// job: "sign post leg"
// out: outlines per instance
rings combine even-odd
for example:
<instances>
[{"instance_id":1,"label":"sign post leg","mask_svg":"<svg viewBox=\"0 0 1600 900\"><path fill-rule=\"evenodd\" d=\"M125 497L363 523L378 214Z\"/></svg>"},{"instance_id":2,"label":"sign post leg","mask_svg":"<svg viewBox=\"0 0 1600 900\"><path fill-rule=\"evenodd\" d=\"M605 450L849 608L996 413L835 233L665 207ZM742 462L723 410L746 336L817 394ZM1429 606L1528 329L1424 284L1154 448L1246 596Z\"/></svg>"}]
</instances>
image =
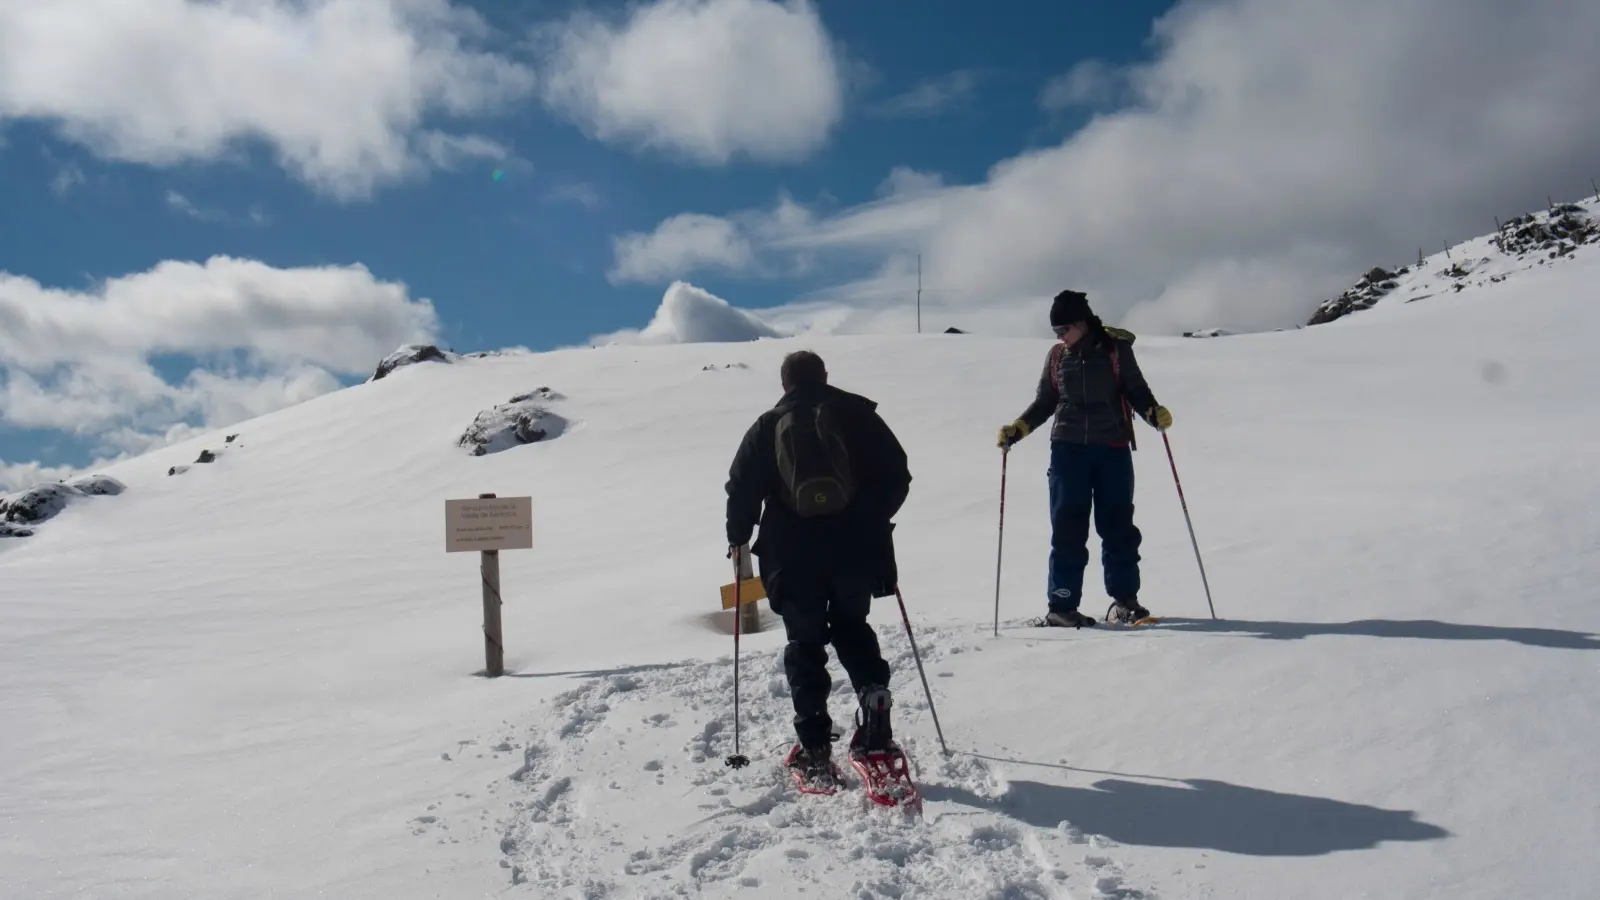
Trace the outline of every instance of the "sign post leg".
<instances>
[{"instance_id":1,"label":"sign post leg","mask_svg":"<svg viewBox=\"0 0 1600 900\"><path fill-rule=\"evenodd\" d=\"M758 602L750 601L740 604L737 611L741 619L739 625L741 630L748 633L760 632L761 627ZM747 543L741 547L739 553L739 568L737 578L741 581L754 577L754 569Z\"/></svg>"},{"instance_id":2,"label":"sign post leg","mask_svg":"<svg viewBox=\"0 0 1600 900\"><path fill-rule=\"evenodd\" d=\"M483 551L481 555L481 566L485 645L487 674L491 677L504 675L504 658L501 625L501 608L498 551Z\"/></svg>"}]
</instances>

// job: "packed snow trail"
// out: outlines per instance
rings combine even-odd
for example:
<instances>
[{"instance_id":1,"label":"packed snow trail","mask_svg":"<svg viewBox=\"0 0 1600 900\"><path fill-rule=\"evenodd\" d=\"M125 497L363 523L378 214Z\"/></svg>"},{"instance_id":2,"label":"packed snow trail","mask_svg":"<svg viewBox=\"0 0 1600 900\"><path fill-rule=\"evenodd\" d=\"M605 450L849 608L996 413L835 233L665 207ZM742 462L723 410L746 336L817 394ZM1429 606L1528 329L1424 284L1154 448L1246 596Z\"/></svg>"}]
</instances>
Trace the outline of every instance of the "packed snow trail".
<instances>
[{"instance_id":1,"label":"packed snow trail","mask_svg":"<svg viewBox=\"0 0 1600 900\"><path fill-rule=\"evenodd\" d=\"M555 698L544 722L521 740L522 763L498 790L510 807L497 829L508 879L542 897L721 897L760 887L760 896L848 896L854 898L1137 898L1155 896L1127 886L1110 841L1078 832L1065 822L1053 829L1030 825L1006 814L1007 786L985 761L964 752L941 758L904 634L881 628L879 637L896 676L896 735L911 755L927 798L922 816L868 804L854 772L847 769L846 787L833 796L802 796L779 763L793 739L789 698L778 653L761 652L749 661L751 701L744 706L744 734L753 765L737 772L722 763L732 746L731 661L689 662L596 676ZM940 629L921 649L927 666L964 652L982 653L981 640ZM845 743L852 727L843 721L854 703L848 685L836 679L832 706Z\"/></svg>"}]
</instances>

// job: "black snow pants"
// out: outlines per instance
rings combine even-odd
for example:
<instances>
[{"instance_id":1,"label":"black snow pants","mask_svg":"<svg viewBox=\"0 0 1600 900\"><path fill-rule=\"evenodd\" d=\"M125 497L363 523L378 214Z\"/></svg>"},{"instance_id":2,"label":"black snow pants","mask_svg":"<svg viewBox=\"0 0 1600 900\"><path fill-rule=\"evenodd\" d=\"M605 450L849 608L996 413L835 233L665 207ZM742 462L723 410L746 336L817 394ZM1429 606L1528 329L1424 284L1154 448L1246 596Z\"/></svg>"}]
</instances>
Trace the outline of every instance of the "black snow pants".
<instances>
[{"instance_id":1,"label":"black snow pants","mask_svg":"<svg viewBox=\"0 0 1600 900\"><path fill-rule=\"evenodd\" d=\"M833 684L827 666L827 646L831 644L857 696L871 686L888 686L891 668L881 655L876 633L867 620L871 605L871 585L863 580L830 577L787 566L779 572L762 575L771 608L782 617L788 641L784 654L785 670L795 712L794 722L799 743L807 749L828 747L833 724L827 706Z\"/></svg>"}]
</instances>

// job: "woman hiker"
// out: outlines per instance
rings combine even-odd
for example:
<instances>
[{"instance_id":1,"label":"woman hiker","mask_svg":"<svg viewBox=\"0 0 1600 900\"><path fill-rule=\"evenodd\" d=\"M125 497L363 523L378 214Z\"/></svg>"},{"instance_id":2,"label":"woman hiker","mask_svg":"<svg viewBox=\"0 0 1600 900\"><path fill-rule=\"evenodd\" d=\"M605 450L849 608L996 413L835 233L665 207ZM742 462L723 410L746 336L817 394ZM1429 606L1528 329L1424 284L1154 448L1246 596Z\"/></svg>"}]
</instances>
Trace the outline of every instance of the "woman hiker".
<instances>
[{"instance_id":1,"label":"woman hiker","mask_svg":"<svg viewBox=\"0 0 1600 900\"><path fill-rule=\"evenodd\" d=\"M1138 602L1141 533L1134 523L1133 409L1154 428L1164 432L1172 423L1170 412L1156 401L1133 355L1133 333L1104 325L1090 309L1085 293L1066 289L1054 298L1048 319L1060 341L1051 348L1032 404L1012 423L1000 428L998 446L1007 450L1054 415L1048 476L1052 532L1048 582L1048 611L1043 624L1058 627L1094 626L1097 620L1080 612L1091 513L1101 544L1105 590L1114 601L1105 618L1130 624L1150 615Z\"/></svg>"}]
</instances>

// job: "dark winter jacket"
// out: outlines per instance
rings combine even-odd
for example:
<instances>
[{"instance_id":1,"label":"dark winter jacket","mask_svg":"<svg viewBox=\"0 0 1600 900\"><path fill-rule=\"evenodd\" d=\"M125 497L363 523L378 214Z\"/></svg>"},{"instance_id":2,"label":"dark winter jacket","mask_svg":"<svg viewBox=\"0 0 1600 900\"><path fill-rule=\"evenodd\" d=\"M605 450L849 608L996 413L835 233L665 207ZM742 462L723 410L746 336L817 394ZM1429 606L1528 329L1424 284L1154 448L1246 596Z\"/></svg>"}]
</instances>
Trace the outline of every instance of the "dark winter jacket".
<instances>
[{"instance_id":1,"label":"dark winter jacket","mask_svg":"<svg viewBox=\"0 0 1600 900\"><path fill-rule=\"evenodd\" d=\"M898 578L892 536L892 520L907 497L911 479L904 450L870 399L829 386L803 387L786 393L774 408L762 414L747 431L732 462L726 487L727 496L726 529L730 547L748 542L759 520L759 537L751 551L760 559L763 576L787 566L804 566L831 577L864 578L872 583L875 597L891 595ZM802 518L780 500L783 488L777 465L775 435L777 422L792 405L814 403L823 398L837 401L858 489L849 506L836 515Z\"/></svg>"},{"instance_id":2,"label":"dark winter jacket","mask_svg":"<svg viewBox=\"0 0 1600 900\"><path fill-rule=\"evenodd\" d=\"M1059 344L1051 348L1040 379L1035 400L1020 417L1034 432L1054 413L1051 440L1082 444L1123 445L1135 439L1129 412L1146 418L1157 403L1138 365L1130 341L1103 331L1085 336L1074 349ZM1113 368L1113 353L1119 366Z\"/></svg>"}]
</instances>

